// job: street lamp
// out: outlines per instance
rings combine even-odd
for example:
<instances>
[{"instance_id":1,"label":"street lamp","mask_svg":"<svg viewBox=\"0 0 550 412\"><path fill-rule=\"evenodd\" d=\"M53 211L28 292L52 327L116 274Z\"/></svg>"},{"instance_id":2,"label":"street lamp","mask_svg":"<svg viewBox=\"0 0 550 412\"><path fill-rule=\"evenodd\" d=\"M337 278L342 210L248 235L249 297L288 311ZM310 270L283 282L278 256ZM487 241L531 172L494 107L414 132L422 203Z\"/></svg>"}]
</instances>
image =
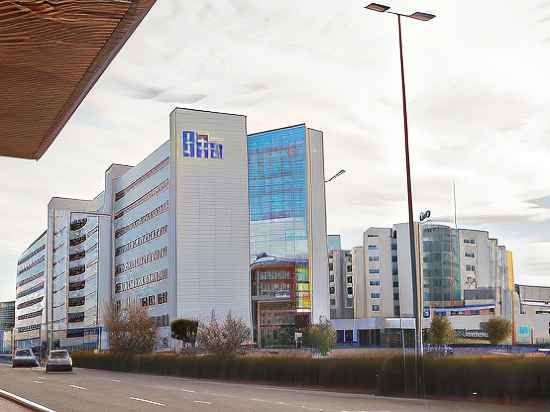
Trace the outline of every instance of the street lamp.
<instances>
[{"instance_id":1,"label":"street lamp","mask_svg":"<svg viewBox=\"0 0 550 412\"><path fill-rule=\"evenodd\" d=\"M399 40L400 63L402 90L402 98L404 129L405 156L407 183L408 205L409 231L410 239L411 266L413 289L413 296L414 314L416 326L415 330L416 338L416 349L417 357L423 355L422 336L422 320L419 308L420 297L418 292L422 290L422 284L417 279L414 229L410 165L409 151L406 94L404 70L402 37L401 22L401 17L405 17L423 21L428 21L434 18L436 15L422 12L416 12L409 15L388 11L391 7L376 3L371 3L364 8L381 13L388 13L397 15Z\"/></svg>"},{"instance_id":2,"label":"street lamp","mask_svg":"<svg viewBox=\"0 0 550 412\"><path fill-rule=\"evenodd\" d=\"M327 180L325 180L325 183L327 183L338 177L346 172L346 170L342 169L330 178Z\"/></svg>"}]
</instances>

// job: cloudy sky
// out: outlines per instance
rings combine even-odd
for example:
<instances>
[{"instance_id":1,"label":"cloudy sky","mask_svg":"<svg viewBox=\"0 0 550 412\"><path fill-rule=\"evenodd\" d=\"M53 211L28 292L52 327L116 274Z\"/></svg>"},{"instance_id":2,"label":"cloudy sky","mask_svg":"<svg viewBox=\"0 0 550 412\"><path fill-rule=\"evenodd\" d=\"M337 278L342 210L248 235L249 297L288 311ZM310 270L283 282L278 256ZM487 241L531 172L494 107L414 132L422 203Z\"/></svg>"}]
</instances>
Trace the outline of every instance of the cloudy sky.
<instances>
[{"instance_id":1,"label":"cloudy sky","mask_svg":"<svg viewBox=\"0 0 550 412\"><path fill-rule=\"evenodd\" d=\"M0 158L4 178L0 182L0 277L0 300L13 298L17 257L46 227L46 204L52 196L92 198L102 190L105 169L112 163L135 164L169 138L168 113L176 106L246 114L250 132L304 122L325 132L325 168L327 176L343 167L348 172L327 186L328 232L342 234L344 247L360 245L362 232L370 226L383 226L407 220L397 27L395 17L362 10L367 1L305 0L245 0L205 1L159 0L42 159L38 162ZM430 208L433 215L446 219L451 213L452 180L456 181L459 226L488 230L514 252L517 282L550 285L550 94L547 87L550 70L550 1L486 0L482 2L445 0L387 0L396 10L410 12L417 10L435 13L438 17L430 22L403 21L415 213Z\"/></svg>"}]
</instances>

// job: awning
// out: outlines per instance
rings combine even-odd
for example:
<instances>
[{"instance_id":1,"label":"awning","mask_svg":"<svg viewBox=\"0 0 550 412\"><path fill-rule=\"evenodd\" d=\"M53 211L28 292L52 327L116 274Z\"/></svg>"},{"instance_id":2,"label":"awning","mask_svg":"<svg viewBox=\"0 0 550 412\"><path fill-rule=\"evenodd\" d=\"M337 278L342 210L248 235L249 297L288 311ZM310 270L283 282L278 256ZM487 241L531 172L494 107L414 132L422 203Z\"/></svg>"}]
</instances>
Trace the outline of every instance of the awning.
<instances>
[{"instance_id":1,"label":"awning","mask_svg":"<svg viewBox=\"0 0 550 412\"><path fill-rule=\"evenodd\" d=\"M115 56L154 4L156 0L0 0L0 124L2 128L0 136L0 156L6 156L31 159L39 159L52 143L76 109Z\"/></svg>"}]
</instances>

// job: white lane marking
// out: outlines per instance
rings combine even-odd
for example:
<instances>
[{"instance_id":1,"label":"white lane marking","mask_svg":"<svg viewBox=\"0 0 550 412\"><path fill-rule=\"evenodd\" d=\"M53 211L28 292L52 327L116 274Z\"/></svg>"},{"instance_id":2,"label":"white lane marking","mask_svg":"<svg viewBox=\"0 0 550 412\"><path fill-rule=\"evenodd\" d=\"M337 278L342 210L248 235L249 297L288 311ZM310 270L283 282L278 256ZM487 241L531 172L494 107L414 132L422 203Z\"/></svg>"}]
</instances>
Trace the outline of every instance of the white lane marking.
<instances>
[{"instance_id":1,"label":"white lane marking","mask_svg":"<svg viewBox=\"0 0 550 412\"><path fill-rule=\"evenodd\" d=\"M130 397L129 399L142 402L151 404L159 406L166 406L165 404L157 402L144 399L135 397Z\"/></svg>"},{"instance_id":2,"label":"white lane marking","mask_svg":"<svg viewBox=\"0 0 550 412\"><path fill-rule=\"evenodd\" d=\"M7 398L17 402L26 406L36 411L45 412L56 412L55 410L51 409L39 404L24 398L1 389L0 390L0 394Z\"/></svg>"},{"instance_id":3,"label":"white lane marking","mask_svg":"<svg viewBox=\"0 0 550 412\"><path fill-rule=\"evenodd\" d=\"M75 385L69 384L71 385L67 385L70 387L81 390L87 390L87 388Z\"/></svg>"},{"instance_id":4,"label":"white lane marking","mask_svg":"<svg viewBox=\"0 0 550 412\"><path fill-rule=\"evenodd\" d=\"M250 398L251 402L252 401L262 402L271 403L270 401L262 399L254 398Z\"/></svg>"},{"instance_id":5,"label":"white lane marking","mask_svg":"<svg viewBox=\"0 0 550 412\"><path fill-rule=\"evenodd\" d=\"M184 388L180 389L181 391L191 393L195 393L195 392L194 390L182 389Z\"/></svg>"},{"instance_id":6,"label":"white lane marking","mask_svg":"<svg viewBox=\"0 0 550 412\"><path fill-rule=\"evenodd\" d=\"M197 400L193 402L196 403L208 405L210 405L213 403L204 401Z\"/></svg>"},{"instance_id":7,"label":"white lane marking","mask_svg":"<svg viewBox=\"0 0 550 412\"><path fill-rule=\"evenodd\" d=\"M38 384L40 384L44 383L44 382L36 380L31 381Z\"/></svg>"},{"instance_id":8,"label":"white lane marking","mask_svg":"<svg viewBox=\"0 0 550 412\"><path fill-rule=\"evenodd\" d=\"M118 379L111 379L112 382L116 382L119 383L122 382Z\"/></svg>"}]
</instances>

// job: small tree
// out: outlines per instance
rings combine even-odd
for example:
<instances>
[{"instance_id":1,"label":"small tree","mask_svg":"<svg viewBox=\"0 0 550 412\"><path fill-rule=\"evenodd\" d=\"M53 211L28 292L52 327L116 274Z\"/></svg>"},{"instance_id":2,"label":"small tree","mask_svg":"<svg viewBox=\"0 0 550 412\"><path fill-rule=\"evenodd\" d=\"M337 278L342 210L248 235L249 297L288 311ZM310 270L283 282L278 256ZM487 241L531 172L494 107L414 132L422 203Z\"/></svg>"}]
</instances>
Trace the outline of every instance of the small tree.
<instances>
[{"instance_id":1,"label":"small tree","mask_svg":"<svg viewBox=\"0 0 550 412\"><path fill-rule=\"evenodd\" d=\"M428 332L428 339L431 344L440 345L448 344L452 342L455 336L453 327L451 323L448 318L440 315L435 315L432 321L430 328Z\"/></svg>"},{"instance_id":2,"label":"small tree","mask_svg":"<svg viewBox=\"0 0 550 412\"><path fill-rule=\"evenodd\" d=\"M482 326L482 329L488 334L488 338L491 343L495 345L500 343L504 341L511 335L512 327L511 322L505 319L498 317L492 318Z\"/></svg>"},{"instance_id":3,"label":"small tree","mask_svg":"<svg viewBox=\"0 0 550 412\"><path fill-rule=\"evenodd\" d=\"M171 322L171 334L172 338L179 340L186 344L188 344L192 347L196 346L195 345L198 327L199 324L197 320L185 319L177 319Z\"/></svg>"},{"instance_id":4,"label":"small tree","mask_svg":"<svg viewBox=\"0 0 550 412\"><path fill-rule=\"evenodd\" d=\"M140 305L134 303L125 308L116 308L115 304L110 303L106 305L104 312L104 321L108 330L110 350L113 352L124 353L147 353L153 351L156 338L156 326L154 321L149 316L146 309Z\"/></svg>"},{"instance_id":5,"label":"small tree","mask_svg":"<svg viewBox=\"0 0 550 412\"><path fill-rule=\"evenodd\" d=\"M251 334L250 330L244 321L241 319L233 317L231 311L228 312L223 323L218 322L213 310L209 324L200 323L198 328L197 339L200 346L210 353L222 357L232 357L238 352L244 342L250 340Z\"/></svg>"},{"instance_id":6,"label":"small tree","mask_svg":"<svg viewBox=\"0 0 550 412\"><path fill-rule=\"evenodd\" d=\"M305 340L311 347L314 352L318 353L322 356L326 356L334 347L336 343L336 332L328 319L319 318L319 323L310 325L306 332Z\"/></svg>"}]
</instances>

